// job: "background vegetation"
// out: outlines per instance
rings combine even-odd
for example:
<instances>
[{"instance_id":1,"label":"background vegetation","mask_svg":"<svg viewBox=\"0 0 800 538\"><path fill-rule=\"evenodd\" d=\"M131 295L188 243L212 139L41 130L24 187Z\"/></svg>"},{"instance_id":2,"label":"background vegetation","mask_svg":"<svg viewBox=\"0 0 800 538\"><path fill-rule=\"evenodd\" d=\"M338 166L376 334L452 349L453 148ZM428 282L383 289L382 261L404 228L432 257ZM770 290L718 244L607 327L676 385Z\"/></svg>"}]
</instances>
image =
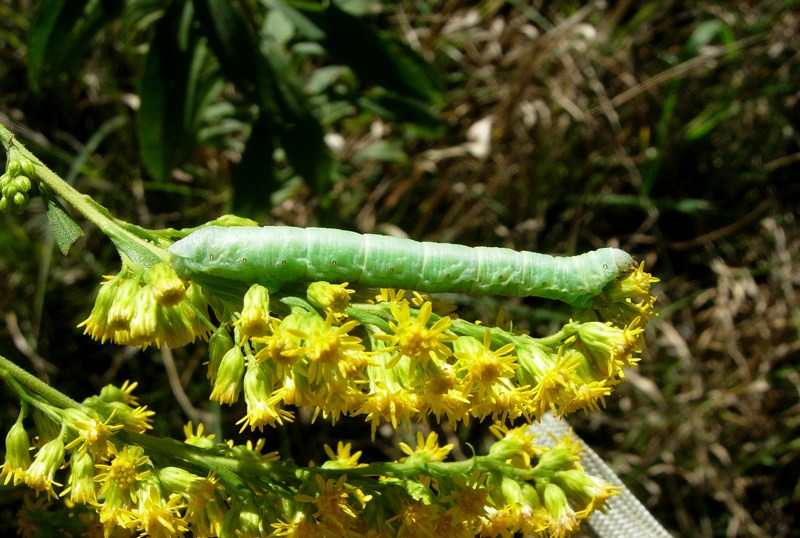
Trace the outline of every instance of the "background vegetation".
<instances>
[{"instance_id":1,"label":"background vegetation","mask_svg":"<svg viewBox=\"0 0 800 538\"><path fill-rule=\"evenodd\" d=\"M58 172L121 217L148 227L189 227L231 210L270 224L334 226L364 232L405 233L414 238L570 253L610 244L629 250L660 278L660 318L652 324L646 358L608 402L605 412L572 419L575 428L613 467L666 527L679 536L799 536L800 474L800 269L799 181L800 141L800 12L793 1L603 2L490 0L486 2L337 0L322 6L312 2L187 0L67 1L0 1L0 119ZM203 348L141 351L95 344L74 327L87 316L100 275L117 271L118 263L112 244L91 227L66 258L53 247L42 207L34 203L22 217L0 216L0 352L80 400L111 380L138 380L140 399L158 412L157 433L178 435L186 419L217 419L229 436L241 409L215 411L207 400ZM309 425L301 422L269 434L274 447L302 462L318 457L317 447L336 438L367 439L360 421ZM546 334L568 315L531 300L506 304L518 325ZM20 491L0 489L2 525L13 529ZM383 432L374 446L355 446L377 456L392 449L393 432ZM16 403L5 399L0 410L2 432L16 419ZM475 310L490 321L497 307L482 300ZM482 424L457 437L479 441Z\"/></svg>"}]
</instances>

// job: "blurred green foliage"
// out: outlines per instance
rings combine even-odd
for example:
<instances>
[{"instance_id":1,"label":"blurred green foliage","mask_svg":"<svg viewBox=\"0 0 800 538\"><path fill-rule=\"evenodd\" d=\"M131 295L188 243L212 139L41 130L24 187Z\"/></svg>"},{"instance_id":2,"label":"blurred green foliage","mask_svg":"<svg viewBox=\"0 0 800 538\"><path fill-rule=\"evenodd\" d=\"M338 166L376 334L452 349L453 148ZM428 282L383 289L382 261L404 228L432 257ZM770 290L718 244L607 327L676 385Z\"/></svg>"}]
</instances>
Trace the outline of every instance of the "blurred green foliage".
<instances>
[{"instance_id":1,"label":"blurred green foliage","mask_svg":"<svg viewBox=\"0 0 800 538\"><path fill-rule=\"evenodd\" d=\"M606 2L540 1L436 2L213 0L43 1L0 1L0 119L57 171L121 217L148 227L189 226L233 210L269 223L335 226L365 232L407 232L411 237L566 253L614 243L633 253L661 278L661 319L653 329L643 365L608 403L608 412L575 422L579 432L613 463L641 499L676 534L698 536L797 536L795 507L800 500L797 405L799 282L792 262L800 256L798 163L800 152L800 18L795 1ZM68 257L61 257L47 235L45 211L34 202L23 218L0 217L0 294L5 323L0 331L0 349L80 400L111 378L140 380L142 399L157 410L162 432L177 432L187 416L176 412L159 353L96 346L77 332L101 275L116 270L115 251L107 240L89 228ZM176 351L181 384L193 402L207 401L202 349ZM517 325L542 333L565 315L529 301L505 303ZM305 429L298 425L274 433L274 445L294 448L299 461L315 456ZM355 426L316 424L318 447ZM482 301L474 308L492 320L497 305ZM478 443L483 432L478 424L463 437ZM11 404L3 412L3 425L16 416Z\"/></svg>"}]
</instances>

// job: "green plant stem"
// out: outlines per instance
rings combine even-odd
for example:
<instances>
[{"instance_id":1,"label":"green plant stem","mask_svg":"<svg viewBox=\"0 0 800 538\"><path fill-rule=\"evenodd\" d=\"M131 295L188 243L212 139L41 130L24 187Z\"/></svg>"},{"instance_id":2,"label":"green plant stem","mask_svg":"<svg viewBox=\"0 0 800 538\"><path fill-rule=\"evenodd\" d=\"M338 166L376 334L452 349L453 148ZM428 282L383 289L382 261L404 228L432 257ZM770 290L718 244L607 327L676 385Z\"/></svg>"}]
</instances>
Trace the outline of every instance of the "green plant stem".
<instances>
[{"instance_id":1,"label":"green plant stem","mask_svg":"<svg viewBox=\"0 0 800 538\"><path fill-rule=\"evenodd\" d=\"M70 408L78 408L82 407L80 403L70 398L2 356L0 356L0 369L10 376L17 382L24 387L38 395L52 405L58 407L65 409Z\"/></svg>"},{"instance_id":2,"label":"green plant stem","mask_svg":"<svg viewBox=\"0 0 800 538\"><path fill-rule=\"evenodd\" d=\"M133 234L113 218L107 210L88 197L83 195L52 171L39 159L14 137L13 133L0 123L0 140L4 145L7 152L12 148L31 161L36 168L37 179L49 189L95 225L116 244L120 252L134 258L139 262L144 261L147 265L160 261L169 262L169 255L162 249L154 246L143 239ZM131 256L130 244L135 245L135 254Z\"/></svg>"}]
</instances>

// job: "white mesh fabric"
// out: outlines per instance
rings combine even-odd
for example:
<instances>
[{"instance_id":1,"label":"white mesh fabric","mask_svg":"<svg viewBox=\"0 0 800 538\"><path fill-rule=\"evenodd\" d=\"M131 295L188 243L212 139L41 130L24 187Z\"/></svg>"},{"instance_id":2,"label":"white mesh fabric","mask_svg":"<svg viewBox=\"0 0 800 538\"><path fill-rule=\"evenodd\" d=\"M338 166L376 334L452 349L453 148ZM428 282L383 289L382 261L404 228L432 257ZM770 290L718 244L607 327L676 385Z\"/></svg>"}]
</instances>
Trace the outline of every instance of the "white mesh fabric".
<instances>
[{"instance_id":1,"label":"white mesh fabric","mask_svg":"<svg viewBox=\"0 0 800 538\"><path fill-rule=\"evenodd\" d=\"M584 442L573 433L572 437L580 442L584 452L580 463L588 473L601 477L610 483L622 487L621 494L608 499L605 513L596 512L589 518L589 525L599 538L671 538L671 536L636 498L604 461ZM565 419L556 419L550 412L542 416L541 423L532 423L531 428L538 435L536 439L537 445L552 446L556 441L547 433L552 433L557 439L568 433L570 426Z\"/></svg>"}]
</instances>

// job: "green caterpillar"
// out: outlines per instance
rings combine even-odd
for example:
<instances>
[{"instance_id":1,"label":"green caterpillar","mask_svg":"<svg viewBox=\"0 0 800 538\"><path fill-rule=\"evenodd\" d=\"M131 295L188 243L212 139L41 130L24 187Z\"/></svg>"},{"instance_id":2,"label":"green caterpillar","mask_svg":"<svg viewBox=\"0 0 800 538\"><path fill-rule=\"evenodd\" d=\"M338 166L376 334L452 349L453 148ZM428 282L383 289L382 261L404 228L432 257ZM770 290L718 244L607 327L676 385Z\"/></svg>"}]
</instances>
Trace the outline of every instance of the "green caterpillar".
<instances>
[{"instance_id":1,"label":"green caterpillar","mask_svg":"<svg viewBox=\"0 0 800 538\"><path fill-rule=\"evenodd\" d=\"M484 295L533 296L559 300L578 307L587 307L607 284L634 268L635 264L630 255L620 249L604 248L573 257L556 257L531 252L489 247L471 247L453 244L422 242L407 239L321 228L271 227L211 227L198 229L168 248L175 268L183 277L201 279L211 277L250 284L259 283L274 292L289 283L304 281L350 282L372 287L388 287L426 292L452 292Z\"/></svg>"}]
</instances>

